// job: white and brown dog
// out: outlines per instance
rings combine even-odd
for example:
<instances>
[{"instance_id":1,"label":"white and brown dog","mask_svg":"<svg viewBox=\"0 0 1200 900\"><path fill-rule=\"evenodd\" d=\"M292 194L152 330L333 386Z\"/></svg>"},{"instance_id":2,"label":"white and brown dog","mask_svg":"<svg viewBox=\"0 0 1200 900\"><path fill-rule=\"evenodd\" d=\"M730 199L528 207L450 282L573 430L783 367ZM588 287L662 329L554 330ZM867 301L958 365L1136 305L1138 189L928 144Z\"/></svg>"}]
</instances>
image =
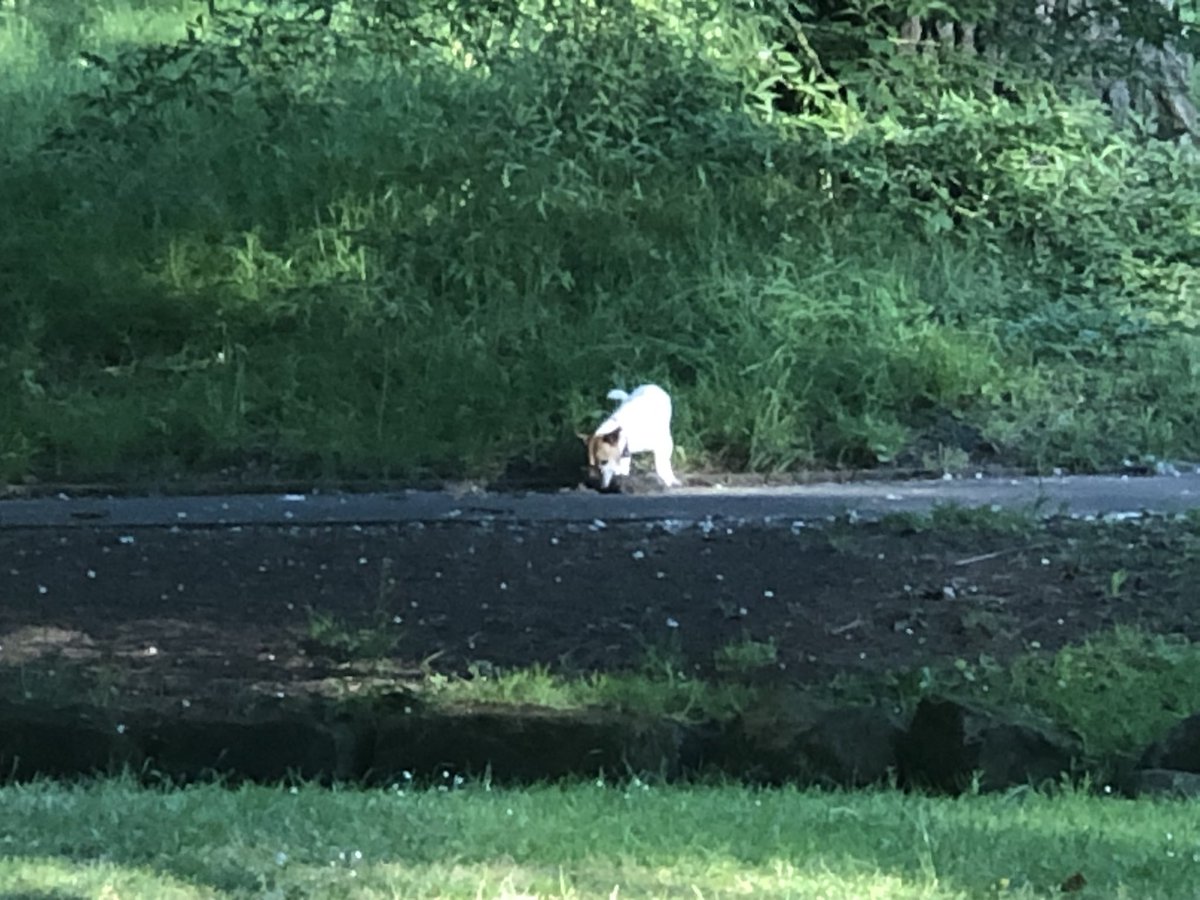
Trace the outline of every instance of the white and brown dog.
<instances>
[{"instance_id":1,"label":"white and brown dog","mask_svg":"<svg viewBox=\"0 0 1200 900\"><path fill-rule=\"evenodd\" d=\"M671 487L680 485L671 468L671 457L674 447L671 432L672 402L667 392L657 385L648 384L637 387L632 393L614 389L607 394L608 399L621 402L616 410L590 435L580 434L588 449L588 461L593 477L599 476L601 490L608 489L614 477L630 475L632 454L653 452L656 474L664 484Z\"/></svg>"}]
</instances>

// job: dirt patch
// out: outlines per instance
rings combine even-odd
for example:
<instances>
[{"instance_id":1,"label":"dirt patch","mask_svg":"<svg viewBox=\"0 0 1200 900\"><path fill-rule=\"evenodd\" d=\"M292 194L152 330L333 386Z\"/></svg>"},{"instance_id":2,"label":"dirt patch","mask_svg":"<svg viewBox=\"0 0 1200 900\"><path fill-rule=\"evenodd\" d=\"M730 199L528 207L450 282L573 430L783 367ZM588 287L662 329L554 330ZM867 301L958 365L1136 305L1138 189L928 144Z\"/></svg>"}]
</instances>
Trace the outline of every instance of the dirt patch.
<instances>
[{"instance_id":1,"label":"dirt patch","mask_svg":"<svg viewBox=\"0 0 1200 900\"><path fill-rule=\"evenodd\" d=\"M296 698L342 684L355 691L365 677L411 683L440 674L486 672L540 665L564 673L670 668L711 678L735 676L789 684L823 683L840 674L876 674L987 656L1001 660L1034 646L1050 650L1120 622L1200 639L1200 611L1193 601L1200 560L1191 526L1157 520L1106 526L1072 522L928 527L901 523L793 528L705 522L644 525L407 524L388 527L307 527L15 530L0 531L0 696L130 704L165 710L188 706L233 710L267 697Z\"/></svg>"}]
</instances>

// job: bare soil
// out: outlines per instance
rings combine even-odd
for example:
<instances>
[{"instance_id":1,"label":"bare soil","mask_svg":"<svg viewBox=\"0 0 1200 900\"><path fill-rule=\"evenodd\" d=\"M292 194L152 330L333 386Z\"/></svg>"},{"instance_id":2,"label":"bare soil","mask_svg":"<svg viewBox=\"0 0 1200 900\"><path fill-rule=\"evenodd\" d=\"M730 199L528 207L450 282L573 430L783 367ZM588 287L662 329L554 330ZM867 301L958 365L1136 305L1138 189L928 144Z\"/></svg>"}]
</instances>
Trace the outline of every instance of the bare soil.
<instances>
[{"instance_id":1,"label":"bare soil","mask_svg":"<svg viewBox=\"0 0 1200 900\"><path fill-rule=\"evenodd\" d=\"M302 697L369 672L411 682L436 674L513 669L539 664L564 673L630 670L666 663L705 677L721 677L714 660L720 649L747 639L775 643L776 663L757 677L791 683L826 682L840 673L879 674L990 656L1000 661L1034 646L1050 650L1121 622L1200 640L1198 539L1191 524L1153 520L1108 525L1066 521L999 526L967 518L933 527L901 522L797 528L707 522L613 525L420 523L391 526L118 529L99 527L0 530L0 697L99 703L107 697L167 711L183 705L230 710L266 696Z\"/></svg>"}]
</instances>

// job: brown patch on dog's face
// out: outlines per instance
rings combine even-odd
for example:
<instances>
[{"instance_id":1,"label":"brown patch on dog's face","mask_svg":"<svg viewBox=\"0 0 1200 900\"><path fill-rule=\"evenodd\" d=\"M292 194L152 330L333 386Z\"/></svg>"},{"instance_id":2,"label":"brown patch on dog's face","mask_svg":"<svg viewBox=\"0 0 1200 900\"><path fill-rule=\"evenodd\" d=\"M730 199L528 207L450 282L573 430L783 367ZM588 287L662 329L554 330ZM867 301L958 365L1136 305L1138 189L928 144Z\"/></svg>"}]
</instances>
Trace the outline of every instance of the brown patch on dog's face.
<instances>
[{"instance_id":1,"label":"brown patch on dog's face","mask_svg":"<svg viewBox=\"0 0 1200 900\"><path fill-rule=\"evenodd\" d=\"M593 476L598 476L606 465L620 458L621 453L620 444L620 428L604 434L578 435L587 445L589 467L592 471Z\"/></svg>"}]
</instances>

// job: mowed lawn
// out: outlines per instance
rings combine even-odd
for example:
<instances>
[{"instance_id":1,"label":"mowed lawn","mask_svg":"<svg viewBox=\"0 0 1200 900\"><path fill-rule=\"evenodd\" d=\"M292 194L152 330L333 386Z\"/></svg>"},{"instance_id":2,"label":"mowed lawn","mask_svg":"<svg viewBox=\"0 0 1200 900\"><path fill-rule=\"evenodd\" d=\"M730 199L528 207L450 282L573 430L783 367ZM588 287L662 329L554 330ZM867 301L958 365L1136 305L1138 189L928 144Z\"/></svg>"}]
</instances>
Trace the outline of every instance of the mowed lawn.
<instances>
[{"instance_id":1,"label":"mowed lawn","mask_svg":"<svg viewBox=\"0 0 1200 900\"><path fill-rule=\"evenodd\" d=\"M327 790L314 787L197 787L155 791L119 779L75 787L39 784L0 789L0 896L49 898L370 897L639 897L951 898L1012 897L1195 898L1200 887L1200 820L1194 803L1132 800L1071 790L1049 796L1024 789L999 795L934 798L885 790L845 793L711 786L657 787L638 782L501 789L447 778L443 787Z\"/></svg>"}]
</instances>

